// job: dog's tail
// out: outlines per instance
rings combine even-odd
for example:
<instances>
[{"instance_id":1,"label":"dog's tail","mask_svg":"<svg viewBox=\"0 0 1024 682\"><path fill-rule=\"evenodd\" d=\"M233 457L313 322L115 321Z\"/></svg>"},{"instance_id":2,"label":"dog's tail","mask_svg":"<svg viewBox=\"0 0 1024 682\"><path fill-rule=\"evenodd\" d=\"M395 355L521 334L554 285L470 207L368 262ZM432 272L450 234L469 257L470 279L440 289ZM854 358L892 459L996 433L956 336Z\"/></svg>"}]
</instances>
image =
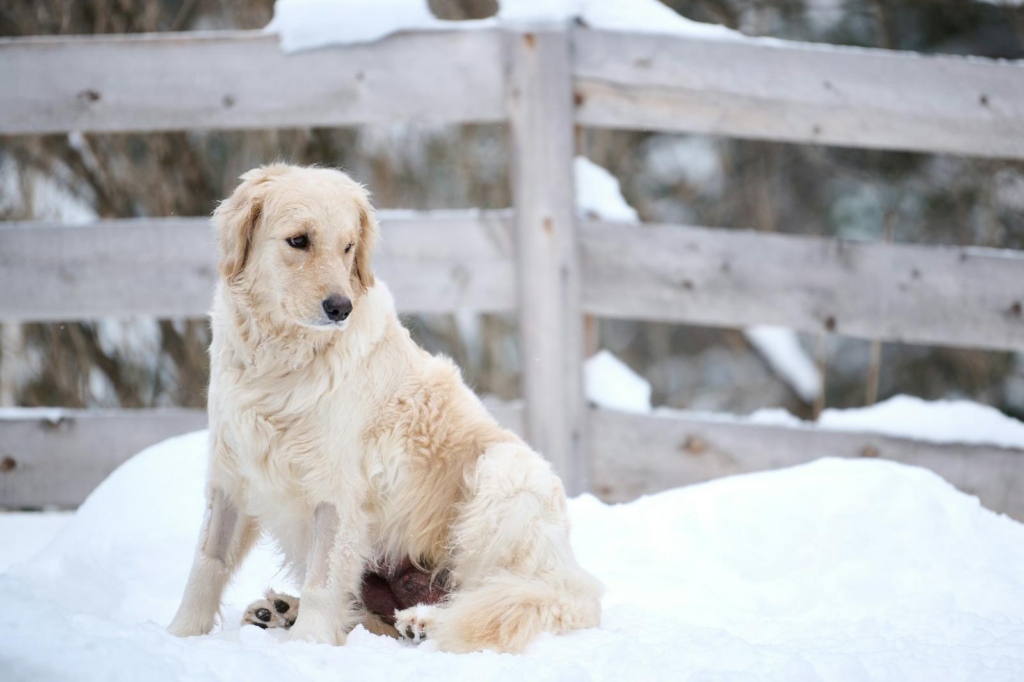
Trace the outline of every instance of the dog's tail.
<instances>
[{"instance_id":1,"label":"dog's tail","mask_svg":"<svg viewBox=\"0 0 1024 682\"><path fill-rule=\"evenodd\" d=\"M600 622L600 583L586 572L580 572L551 582L505 574L495 577L468 591L455 593L450 604L439 610L437 620L429 634L442 650L461 653L485 650L513 653L520 653L542 632L559 634L578 629L596 627Z\"/></svg>"}]
</instances>

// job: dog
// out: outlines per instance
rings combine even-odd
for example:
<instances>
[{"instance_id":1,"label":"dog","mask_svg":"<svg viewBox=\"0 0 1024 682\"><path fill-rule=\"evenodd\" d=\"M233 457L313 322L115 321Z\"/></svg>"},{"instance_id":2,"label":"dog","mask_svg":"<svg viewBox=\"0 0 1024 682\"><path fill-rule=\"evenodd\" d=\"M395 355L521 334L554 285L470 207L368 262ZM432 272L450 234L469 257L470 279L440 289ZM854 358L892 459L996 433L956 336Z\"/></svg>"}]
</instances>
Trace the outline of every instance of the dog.
<instances>
[{"instance_id":1,"label":"dog","mask_svg":"<svg viewBox=\"0 0 1024 682\"><path fill-rule=\"evenodd\" d=\"M181 605L168 630L179 637L211 632L225 585L262 532L276 540L301 590L301 602L289 603L290 639L341 645L355 624L418 641L429 638L446 652L521 652L540 632L561 633L599 626L601 585L573 556L564 487L548 462L511 432L498 426L448 358L428 354L414 343L398 319L388 287L373 275L371 260L380 230L366 190L342 172L333 169L273 164L244 173L240 186L214 212L220 276L212 309L211 379L208 401L210 436L206 513ZM446 581L441 601L397 609L393 632L360 601L360 585L368 566L384 575L405 561Z\"/></svg>"}]
</instances>

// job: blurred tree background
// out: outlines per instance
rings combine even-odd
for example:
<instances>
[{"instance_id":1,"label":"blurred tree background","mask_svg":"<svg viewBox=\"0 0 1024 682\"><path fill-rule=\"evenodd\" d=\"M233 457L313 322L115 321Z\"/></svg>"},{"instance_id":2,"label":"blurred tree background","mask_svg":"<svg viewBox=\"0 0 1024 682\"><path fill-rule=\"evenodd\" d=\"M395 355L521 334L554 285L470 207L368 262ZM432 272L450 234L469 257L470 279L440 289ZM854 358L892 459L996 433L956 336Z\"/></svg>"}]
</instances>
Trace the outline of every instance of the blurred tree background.
<instances>
[{"instance_id":1,"label":"blurred tree background","mask_svg":"<svg viewBox=\"0 0 1024 682\"><path fill-rule=\"evenodd\" d=\"M706 136L587 130L578 136L578 150L619 178L625 195L644 220L873 240L1024 248L1024 165L1020 162L750 141ZM0 219L82 222L106 218L208 215L247 168L274 160L339 166L370 187L378 208L500 208L509 206L507 131L501 126L433 126L410 124L352 128L0 137ZM855 407L902 392L927 398L968 397L1024 417L1024 358L1016 354L889 344L831 336L801 337L802 345L826 375L824 397L809 401L776 374L740 331L600 319L595 344L612 351L653 384L655 405L740 412L778 405L807 418L823 406ZM89 407L204 406L208 373L206 320L102 319L88 323L3 325L0 351L0 405ZM914 51L1014 59L1024 58L1024 6L997 0L665 0L688 18L728 25L750 35ZM0 36L95 34L262 28L272 18L273 0L9 0L0 6ZM461 314L407 317L417 340L431 351L451 354L478 391L512 399L520 393L515 316ZM428 0L432 11L446 19L474 18L494 13L495 0Z\"/></svg>"}]
</instances>

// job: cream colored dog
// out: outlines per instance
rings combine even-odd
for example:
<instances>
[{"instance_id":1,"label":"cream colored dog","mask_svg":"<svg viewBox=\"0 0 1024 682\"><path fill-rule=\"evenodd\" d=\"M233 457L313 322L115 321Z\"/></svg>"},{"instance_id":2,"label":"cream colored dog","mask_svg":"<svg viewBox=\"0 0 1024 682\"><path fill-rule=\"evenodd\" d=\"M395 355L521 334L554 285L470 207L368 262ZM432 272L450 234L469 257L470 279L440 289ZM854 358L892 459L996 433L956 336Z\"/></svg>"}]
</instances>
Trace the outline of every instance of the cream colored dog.
<instances>
[{"instance_id":1,"label":"cream colored dog","mask_svg":"<svg viewBox=\"0 0 1024 682\"><path fill-rule=\"evenodd\" d=\"M302 587L300 608L290 638L342 645L349 630L368 615L357 600L364 566L396 565L404 556L448 576L450 597L439 605L408 608L397 613L397 630L418 640L428 637L446 651L520 651L541 631L560 633L599 625L601 585L577 564L571 548L564 490L549 464L513 434L497 425L447 358L432 356L416 346L397 318L390 292L371 272L371 256L379 231L365 189L339 171L277 164L249 171L235 193L214 212L222 275L213 306L209 412L211 443L207 490L208 507L183 600L169 630L180 637L207 633L212 630L224 587L262 531L277 540Z\"/></svg>"}]
</instances>

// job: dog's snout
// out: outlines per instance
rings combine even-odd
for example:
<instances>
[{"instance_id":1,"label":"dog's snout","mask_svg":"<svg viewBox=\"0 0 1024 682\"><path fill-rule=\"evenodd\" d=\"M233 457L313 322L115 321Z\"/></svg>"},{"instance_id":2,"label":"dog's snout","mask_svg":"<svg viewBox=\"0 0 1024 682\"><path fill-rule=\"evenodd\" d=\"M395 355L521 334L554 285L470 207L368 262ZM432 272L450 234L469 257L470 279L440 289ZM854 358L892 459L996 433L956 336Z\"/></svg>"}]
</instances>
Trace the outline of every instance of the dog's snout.
<instances>
[{"instance_id":1,"label":"dog's snout","mask_svg":"<svg viewBox=\"0 0 1024 682\"><path fill-rule=\"evenodd\" d=\"M344 296L336 295L332 295L322 301L322 306L327 316L331 321L338 322L346 320L352 310L353 306L351 300Z\"/></svg>"}]
</instances>

